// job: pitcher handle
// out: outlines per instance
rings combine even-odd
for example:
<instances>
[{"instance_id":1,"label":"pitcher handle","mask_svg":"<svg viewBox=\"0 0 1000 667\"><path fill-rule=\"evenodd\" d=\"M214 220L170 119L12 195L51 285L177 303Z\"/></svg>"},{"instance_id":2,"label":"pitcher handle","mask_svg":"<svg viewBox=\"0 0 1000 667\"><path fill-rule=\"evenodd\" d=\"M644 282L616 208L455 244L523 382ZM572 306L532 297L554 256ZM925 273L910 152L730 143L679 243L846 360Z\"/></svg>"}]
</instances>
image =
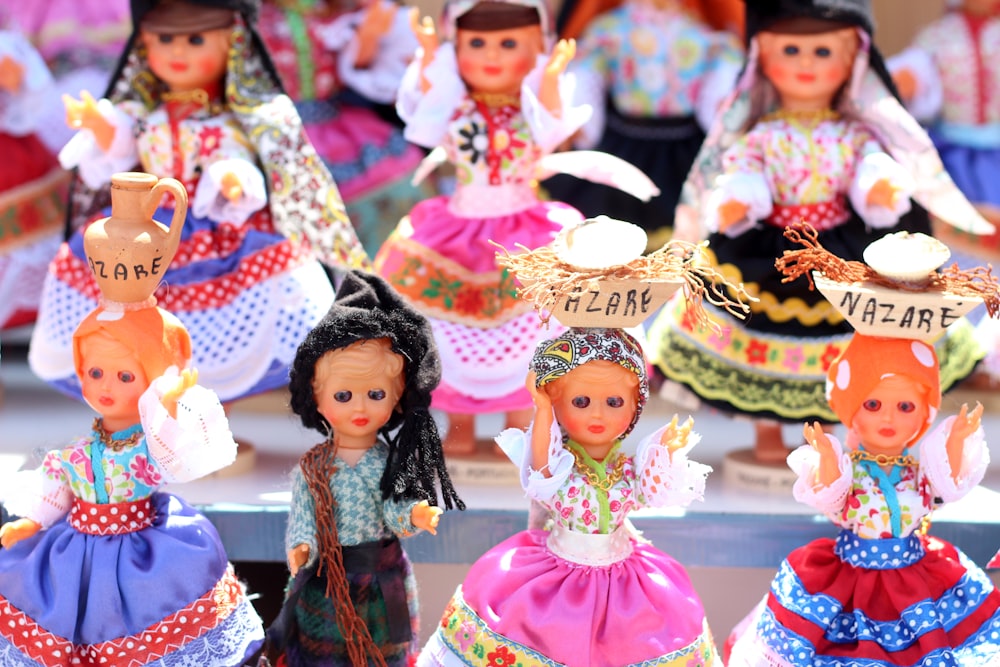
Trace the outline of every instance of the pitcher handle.
<instances>
[{"instance_id":1,"label":"pitcher handle","mask_svg":"<svg viewBox=\"0 0 1000 667\"><path fill-rule=\"evenodd\" d=\"M158 207L164 193L170 194L175 200L174 210L167 236L167 251L172 256L177 249L181 239L181 233L188 208L188 202L187 191L181 182L173 178L161 178L149 192L143 205L143 213L147 219L152 219L153 215Z\"/></svg>"}]
</instances>

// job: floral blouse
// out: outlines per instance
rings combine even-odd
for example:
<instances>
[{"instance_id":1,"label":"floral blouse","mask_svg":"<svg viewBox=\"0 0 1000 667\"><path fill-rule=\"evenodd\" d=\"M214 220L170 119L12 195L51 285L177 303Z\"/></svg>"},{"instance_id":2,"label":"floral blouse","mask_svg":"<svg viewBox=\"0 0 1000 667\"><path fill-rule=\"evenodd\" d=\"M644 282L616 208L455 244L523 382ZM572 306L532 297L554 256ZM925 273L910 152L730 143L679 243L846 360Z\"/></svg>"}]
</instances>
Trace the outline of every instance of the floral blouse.
<instances>
[{"instance_id":1,"label":"floral blouse","mask_svg":"<svg viewBox=\"0 0 1000 667\"><path fill-rule=\"evenodd\" d=\"M172 418L160 402L168 375L154 381L139 400L141 423L110 435L114 441L124 441L135 435L135 443L118 451L104 445L96 430L65 448L48 452L40 468L18 473L2 490L4 503L12 513L31 518L45 527L51 526L68 512L75 497L90 503L117 503L133 501L148 497L164 484L187 482L209 474L231 463L235 458L236 446L221 404L213 391L197 386L187 389L177 402L177 419ZM97 494L93 465L96 461L101 465L105 482L104 494Z\"/></svg>"},{"instance_id":2,"label":"floral blouse","mask_svg":"<svg viewBox=\"0 0 1000 667\"><path fill-rule=\"evenodd\" d=\"M858 121L842 118L834 111L807 116L778 112L766 116L729 148L723 156L724 174L717 179L710 215L717 216L717 205L729 200L736 200L748 205L749 223L768 218L777 207L826 203L847 197L864 222L874 227L887 227L895 225L899 217L910 209L909 196L914 190L913 180L898 163L887 154L869 130ZM869 190L876 180L887 178L902 194L893 210L867 205L866 198ZM718 228L717 219L709 222L713 230Z\"/></svg>"},{"instance_id":3,"label":"floral blouse","mask_svg":"<svg viewBox=\"0 0 1000 667\"><path fill-rule=\"evenodd\" d=\"M388 457L389 449L387 444L379 440L374 447L365 452L357 463L352 466L337 457L337 472L330 481L336 504L335 518L339 541L344 545L351 546L394 536L410 536L418 531L411 521L411 512L417 501L413 500L395 501L391 499L383 501L380 485ZM286 535L286 549L290 550L301 543L310 547L310 565L317 557L317 531L314 500L299 466L292 472L292 499Z\"/></svg>"},{"instance_id":4,"label":"floral blouse","mask_svg":"<svg viewBox=\"0 0 1000 667\"><path fill-rule=\"evenodd\" d=\"M851 462L849 455L835 437L829 436L839 461L839 477L827 487L814 488L820 455L809 445L802 445L789 456L789 465L798 475L793 491L796 500L815 507L837 525L850 530L863 539L893 538L892 528L893 522L884 493L876 481L862 467ZM961 474L958 481L953 480L945 446L953 416L924 438L920 445L917 465L905 468L895 486L902 531L897 537L906 537L920 527L922 519L941 503L953 502L962 498L982 480L989 463L989 456L982 428L969 436L964 444Z\"/></svg>"},{"instance_id":5,"label":"floral blouse","mask_svg":"<svg viewBox=\"0 0 1000 667\"><path fill-rule=\"evenodd\" d=\"M687 445L670 456L665 447L659 446L659 439L666 426L644 439L633 457L622 454L620 442L616 443L603 462L597 462L590 458L579 445L571 441L564 446L558 425L553 423L549 447L549 469L552 477L547 478L531 467L531 430L507 429L496 438L498 444L512 461L520 468L521 482L528 496L544 505L559 524L573 531L591 534L608 534L623 525L631 510L644 507L686 506L694 500L702 500L706 478L711 468L688 459L687 454L700 438L692 433ZM588 481L596 477L598 484ZM597 487L608 485L606 490Z\"/></svg>"}]
</instances>

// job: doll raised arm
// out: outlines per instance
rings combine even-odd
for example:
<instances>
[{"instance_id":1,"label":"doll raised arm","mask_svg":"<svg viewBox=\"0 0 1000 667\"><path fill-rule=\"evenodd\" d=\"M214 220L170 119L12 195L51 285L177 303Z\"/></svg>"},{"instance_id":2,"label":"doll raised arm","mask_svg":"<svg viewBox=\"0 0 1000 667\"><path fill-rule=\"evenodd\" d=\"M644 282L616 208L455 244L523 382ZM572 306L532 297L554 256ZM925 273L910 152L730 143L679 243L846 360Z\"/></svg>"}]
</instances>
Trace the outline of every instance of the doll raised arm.
<instances>
[{"instance_id":1,"label":"doll raised arm","mask_svg":"<svg viewBox=\"0 0 1000 667\"><path fill-rule=\"evenodd\" d=\"M561 39L554 48L544 71L539 91L539 101L553 116L560 117L562 113L562 102L559 89L560 78L575 55L576 51L576 39Z\"/></svg>"},{"instance_id":2,"label":"doll raised arm","mask_svg":"<svg viewBox=\"0 0 1000 667\"><path fill-rule=\"evenodd\" d=\"M682 449L688 445L694 424L693 418L689 416L683 425L678 426L678 418L676 414L661 435L659 442L668 452L672 460L674 452Z\"/></svg>"},{"instance_id":3,"label":"doll raised arm","mask_svg":"<svg viewBox=\"0 0 1000 667\"><path fill-rule=\"evenodd\" d=\"M549 468L549 456L550 434L554 419L551 399L546 390L536 386L536 373L532 371L528 373L525 385L531 395L535 408L534 418L532 426L530 447L532 454L531 467L548 479L552 474Z\"/></svg>"},{"instance_id":4,"label":"doll raised arm","mask_svg":"<svg viewBox=\"0 0 1000 667\"><path fill-rule=\"evenodd\" d=\"M439 40L433 19L428 16L420 17L420 10L413 7L410 11L410 21L411 27L420 47L420 85L423 92L430 90L431 84L424 75L424 71L432 61L439 44Z\"/></svg>"},{"instance_id":5,"label":"doll raised arm","mask_svg":"<svg viewBox=\"0 0 1000 667\"><path fill-rule=\"evenodd\" d=\"M946 450L953 480L958 481L962 471L963 451L966 439L980 428L983 409L982 403L977 402L976 407L969 413L967 404L962 405L959 413L953 422L946 441Z\"/></svg>"},{"instance_id":6,"label":"doll raised arm","mask_svg":"<svg viewBox=\"0 0 1000 667\"><path fill-rule=\"evenodd\" d=\"M63 95L62 99L66 110L66 122L69 127L79 130L85 129L92 132L99 148L104 151L108 151L112 145L116 132L114 124L107 120L98 107L98 103L88 91L81 91L79 101L68 95Z\"/></svg>"},{"instance_id":7,"label":"doll raised arm","mask_svg":"<svg viewBox=\"0 0 1000 667\"><path fill-rule=\"evenodd\" d=\"M819 462L816 471L814 488L829 487L840 475L838 457L831 441L819 422L804 424L803 431L806 442L819 454Z\"/></svg>"}]
</instances>

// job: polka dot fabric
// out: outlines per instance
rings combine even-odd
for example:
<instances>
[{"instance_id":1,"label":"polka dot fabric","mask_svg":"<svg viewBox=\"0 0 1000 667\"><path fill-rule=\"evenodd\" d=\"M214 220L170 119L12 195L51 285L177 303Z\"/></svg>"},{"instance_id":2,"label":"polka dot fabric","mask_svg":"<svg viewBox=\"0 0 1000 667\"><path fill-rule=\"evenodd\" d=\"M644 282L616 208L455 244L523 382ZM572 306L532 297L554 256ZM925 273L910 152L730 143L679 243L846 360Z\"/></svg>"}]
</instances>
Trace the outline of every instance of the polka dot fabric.
<instances>
[{"instance_id":1,"label":"polka dot fabric","mask_svg":"<svg viewBox=\"0 0 1000 667\"><path fill-rule=\"evenodd\" d=\"M152 524L155 516L151 500L147 497L138 501L108 504L100 504L90 503L75 497L69 516L69 521L72 526L81 532L91 535L115 535L136 532Z\"/></svg>"}]
</instances>

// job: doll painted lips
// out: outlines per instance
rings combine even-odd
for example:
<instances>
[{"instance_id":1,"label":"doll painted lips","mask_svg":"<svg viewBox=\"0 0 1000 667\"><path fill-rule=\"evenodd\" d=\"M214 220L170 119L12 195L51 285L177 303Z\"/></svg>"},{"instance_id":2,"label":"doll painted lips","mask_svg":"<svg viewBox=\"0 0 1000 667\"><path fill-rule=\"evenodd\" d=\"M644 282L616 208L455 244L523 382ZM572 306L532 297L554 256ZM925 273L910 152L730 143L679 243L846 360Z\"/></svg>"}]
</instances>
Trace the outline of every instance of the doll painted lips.
<instances>
[{"instance_id":1,"label":"doll painted lips","mask_svg":"<svg viewBox=\"0 0 1000 667\"><path fill-rule=\"evenodd\" d=\"M605 431L605 427L601 425L588 425L588 431L595 434L600 434Z\"/></svg>"},{"instance_id":2,"label":"doll painted lips","mask_svg":"<svg viewBox=\"0 0 1000 667\"><path fill-rule=\"evenodd\" d=\"M796 75L796 79L803 82L812 82L816 80L816 75L809 73L800 73Z\"/></svg>"},{"instance_id":3,"label":"doll painted lips","mask_svg":"<svg viewBox=\"0 0 1000 667\"><path fill-rule=\"evenodd\" d=\"M188 65L185 63L170 63L169 66L171 70L178 72L182 72L188 70Z\"/></svg>"},{"instance_id":4,"label":"doll painted lips","mask_svg":"<svg viewBox=\"0 0 1000 667\"><path fill-rule=\"evenodd\" d=\"M491 75L497 75L503 72L503 68L499 66L484 66L483 70L486 74Z\"/></svg>"},{"instance_id":5,"label":"doll painted lips","mask_svg":"<svg viewBox=\"0 0 1000 667\"><path fill-rule=\"evenodd\" d=\"M111 397L103 396L99 398L99 404L106 406L110 406L114 404L114 400Z\"/></svg>"},{"instance_id":6,"label":"doll painted lips","mask_svg":"<svg viewBox=\"0 0 1000 667\"><path fill-rule=\"evenodd\" d=\"M358 417L351 420L351 423L356 426L361 427L365 426L369 423L369 419L365 417Z\"/></svg>"},{"instance_id":7,"label":"doll painted lips","mask_svg":"<svg viewBox=\"0 0 1000 667\"><path fill-rule=\"evenodd\" d=\"M883 428L879 430L879 434L885 437L891 437L895 435L895 430L891 428Z\"/></svg>"}]
</instances>

